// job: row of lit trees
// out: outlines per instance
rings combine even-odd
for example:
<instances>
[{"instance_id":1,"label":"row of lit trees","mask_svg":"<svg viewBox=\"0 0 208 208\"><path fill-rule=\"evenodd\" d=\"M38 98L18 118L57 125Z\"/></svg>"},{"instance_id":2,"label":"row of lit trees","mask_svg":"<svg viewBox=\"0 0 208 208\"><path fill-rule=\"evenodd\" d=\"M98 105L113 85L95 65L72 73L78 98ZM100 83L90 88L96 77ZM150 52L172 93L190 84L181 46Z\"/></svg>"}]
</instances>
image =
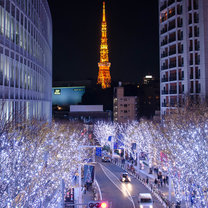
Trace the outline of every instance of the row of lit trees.
<instances>
[{"instance_id":1,"label":"row of lit trees","mask_svg":"<svg viewBox=\"0 0 208 208\"><path fill-rule=\"evenodd\" d=\"M57 205L61 200L62 193L61 186L61 179L65 180L66 189L71 186L73 177L76 172L78 167L87 156L87 153L79 148L82 145L86 144L86 138L81 133L84 127L79 124L59 123L53 123L49 124L36 121L29 121L19 124L18 124L13 121L5 121L4 115L1 115L0 140L0 207L57 207Z\"/></svg>"},{"instance_id":2,"label":"row of lit trees","mask_svg":"<svg viewBox=\"0 0 208 208\"><path fill-rule=\"evenodd\" d=\"M165 170L168 175L173 181L176 198L178 202L182 200L182 196L185 196L186 203L187 207L204 207L208 206L207 192L208 182L208 108L204 105L193 105L188 105L184 108L177 109L173 113L166 116L158 123L142 120L139 122L134 122L123 124L112 124L101 122L94 125L94 135L101 140L102 144L108 144L107 138L110 136L116 137L121 134L120 139L122 138L123 147L133 156L136 154L132 149L132 143L136 143L138 156L141 152L145 152L148 156L150 167L155 166L159 167L161 170Z\"/></svg>"}]
</instances>

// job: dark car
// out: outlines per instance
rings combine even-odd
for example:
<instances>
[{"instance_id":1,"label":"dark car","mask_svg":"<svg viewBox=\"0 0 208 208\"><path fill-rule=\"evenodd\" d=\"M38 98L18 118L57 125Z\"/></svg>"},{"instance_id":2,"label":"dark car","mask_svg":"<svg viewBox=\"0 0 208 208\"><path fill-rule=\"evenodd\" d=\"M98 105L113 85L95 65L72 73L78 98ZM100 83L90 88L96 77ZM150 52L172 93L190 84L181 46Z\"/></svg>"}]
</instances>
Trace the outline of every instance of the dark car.
<instances>
[{"instance_id":1,"label":"dark car","mask_svg":"<svg viewBox=\"0 0 208 208\"><path fill-rule=\"evenodd\" d=\"M124 182L131 182L131 178L129 177L128 173L122 173L120 179L121 177L121 181Z\"/></svg>"},{"instance_id":2,"label":"dark car","mask_svg":"<svg viewBox=\"0 0 208 208\"><path fill-rule=\"evenodd\" d=\"M103 157L102 158L102 162L111 162L111 161L110 157L105 156Z\"/></svg>"}]
</instances>

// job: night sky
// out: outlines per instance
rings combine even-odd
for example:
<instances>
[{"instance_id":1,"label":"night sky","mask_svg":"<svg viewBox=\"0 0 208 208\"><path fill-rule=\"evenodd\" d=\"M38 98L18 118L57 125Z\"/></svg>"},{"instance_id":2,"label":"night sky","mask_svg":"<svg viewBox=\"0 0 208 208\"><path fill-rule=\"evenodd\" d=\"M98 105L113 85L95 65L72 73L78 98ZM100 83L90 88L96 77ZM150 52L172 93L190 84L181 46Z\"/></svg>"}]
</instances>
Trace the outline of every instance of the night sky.
<instances>
[{"instance_id":1,"label":"night sky","mask_svg":"<svg viewBox=\"0 0 208 208\"><path fill-rule=\"evenodd\" d=\"M147 0L143 1L137 0L132 0L126 1L122 0L106 0L106 11L108 31L109 59L112 65L110 69L112 80L117 81L131 81L136 82L140 81L143 76L147 74L152 74L158 77L159 71L159 57L158 53L159 49L158 36L158 0ZM69 0L65 1L55 0L48 0L52 15L53 25L53 81L71 81L91 79L96 79L98 74L99 51L101 34L102 6L102 0Z\"/></svg>"}]
</instances>

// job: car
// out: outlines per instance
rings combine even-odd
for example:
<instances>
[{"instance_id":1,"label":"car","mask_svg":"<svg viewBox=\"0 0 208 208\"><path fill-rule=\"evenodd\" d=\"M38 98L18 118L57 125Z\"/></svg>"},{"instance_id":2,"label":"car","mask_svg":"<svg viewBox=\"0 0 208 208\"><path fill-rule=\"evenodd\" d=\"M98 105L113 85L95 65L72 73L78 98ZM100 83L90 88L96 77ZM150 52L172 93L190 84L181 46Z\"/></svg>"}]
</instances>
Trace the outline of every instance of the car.
<instances>
[{"instance_id":1,"label":"car","mask_svg":"<svg viewBox=\"0 0 208 208\"><path fill-rule=\"evenodd\" d=\"M111 161L110 157L106 156L105 156L103 157L102 158L102 162L111 162Z\"/></svg>"},{"instance_id":2,"label":"car","mask_svg":"<svg viewBox=\"0 0 208 208\"><path fill-rule=\"evenodd\" d=\"M131 178L129 177L128 173L124 172L126 173L122 173L120 178L122 182L131 182Z\"/></svg>"},{"instance_id":3,"label":"car","mask_svg":"<svg viewBox=\"0 0 208 208\"><path fill-rule=\"evenodd\" d=\"M152 197L150 193L139 193L138 199L139 207L140 208L145 208L143 207L148 208L153 208L153 201Z\"/></svg>"}]
</instances>

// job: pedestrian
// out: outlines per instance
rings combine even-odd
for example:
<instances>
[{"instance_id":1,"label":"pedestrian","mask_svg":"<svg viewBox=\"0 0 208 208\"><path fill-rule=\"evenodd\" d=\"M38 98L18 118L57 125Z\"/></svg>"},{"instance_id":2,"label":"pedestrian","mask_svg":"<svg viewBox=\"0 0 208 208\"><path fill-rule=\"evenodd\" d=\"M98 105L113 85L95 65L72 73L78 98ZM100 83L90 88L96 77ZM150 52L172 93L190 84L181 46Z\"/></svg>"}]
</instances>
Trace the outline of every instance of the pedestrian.
<instances>
[{"instance_id":1,"label":"pedestrian","mask_svg":"<svg viewBox=\"0 0 208 208\"><path fill-rule=\"evenodd\" d=\"M86 193L86 183L84 186L84 190L83 191L85 195Z\"/></svg>"},{"instance_id":2,"label":"pedestrian","mask_svg":"<svg viewBox=\"0 0 208 208\"><path fill-rule=\"evenodd\" d=\"M163 181L161 176L160 180L161 188L163 185Z\"/></svg>"},{"instance_id":3,"label":"pedestrian","mask_svg":"<svg viewBox=\"0 0 208 208\"><path fill-rule=\"evenodd\" d=\"M156 178L155 178L154 183L156 186L158 182Z\"/></svg>"},{"instance_id":4,"label":"pedestrian","mask_svg":"<svg viewBox=\"0 0 208 208\"><path fill-rule=\"evenodd\" d=\"M163 184L166 185L166 178L167 177L163 176Z\"/></svg>"},{"instance_id":5,"label":"pedestrian","mask_svg":"<svg viewBox=\"0 0 208 208\"><path fill-rule=\"evenodd\" d=\"M169 183L169 179L167 175L166 177L166 183L168 186Z\"/></svg>"},{"instance_id":6,"label":"pedestrian","mask_svg":"<svg viewBox=\"0 0 208 208\"><path fill-rule=\"evenodd\" d=\"M148 176L147 175L146 182L148 185L149 181Z\"/></svg>"}]
</instances>

